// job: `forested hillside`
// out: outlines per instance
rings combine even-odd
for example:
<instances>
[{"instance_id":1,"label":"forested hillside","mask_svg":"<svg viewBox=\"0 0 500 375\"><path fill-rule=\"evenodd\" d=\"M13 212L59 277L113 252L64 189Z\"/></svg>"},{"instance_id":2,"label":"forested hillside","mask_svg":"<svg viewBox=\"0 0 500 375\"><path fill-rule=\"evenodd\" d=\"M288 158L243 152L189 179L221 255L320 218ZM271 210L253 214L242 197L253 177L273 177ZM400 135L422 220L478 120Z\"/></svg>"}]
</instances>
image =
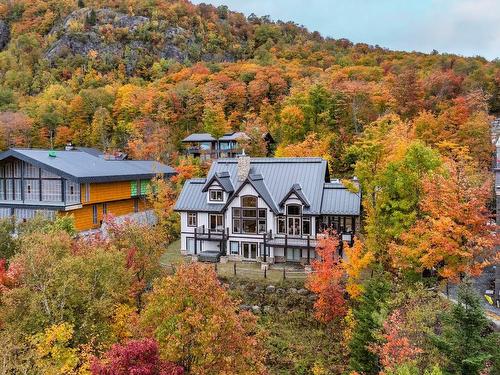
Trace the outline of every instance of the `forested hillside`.
<instances>
[{"instance_id":1,"label":"forested hillside","mask_svg":"<svg viewBox=\"0 0 500 375\"><path fill-rule=\"evenodd\" d=\"M134 156L159 158L170 161L184 136L193 131L208 130L217 134L230 130L245 130L255 135L263 129L269 130L279 143L278 154L289 155L304 152L328 156L337 175L352 172L347 147L362 133L365 126L385 114L395 113L405 121L415 121L424 133L419 136L427 141L451 140L470 147L485 164L488 157L488 113L500 113L500 62L438 53L427 54L390 51L379 47L352 43L344 39L327 39L290 22L272 22L268 17L246 16L229 11L226 7L196 6L187 1L155 0L148 1L128 0L101 1L97 0L15 0L1 3L0 52L0 146L60 147L70 138L77 144L109 149L117 148L126 149Z\"/></svg>"},{"instance_id":2,"label":"forested hillside","mask_svg":"<svg viewBox=\"0 0 500 375\"><path fill-rule=\"evenodd\" d=\"M491 375L500 373L499 335L493 333L471 279L498 260L496 230L490 206L493 190L490 120L500 114L500 62L436 52L429 54L392 51L375 46L327 38L289 22L272 22L268 17L244 16L226 8L173 0L0 0L0 151L10 147L62 147L68 141L109 151L121 149L135 157L159 159L175 167L179 175L158 182L149 198L159 220L154 227L108 220L108 238L78 236L69 217L47 222L38 217L27 223L0 220L0 373L5 374L244 374ZM321 156L329 160L332 176L344 177L343 184L362 197L362 224L352 247L345 245L343 259L338 258L339 240L335 231L324 231L316 249L318 256L305 280L250 281L238 276L222 278L215 268L197 263L184 264L174 241L179 235L179 218L172 206L186 179L204 175L207 165L180 155L180 140L192 132L206 131L218 136L231 130L243 130L251 137L244 149L256 157L266 152L261 135L269 130L277 142L276 156ZM444 297L448 285L460 284L455 305ZM359 186L346 178L358 176Z\"/></svg>"}]
</instances>

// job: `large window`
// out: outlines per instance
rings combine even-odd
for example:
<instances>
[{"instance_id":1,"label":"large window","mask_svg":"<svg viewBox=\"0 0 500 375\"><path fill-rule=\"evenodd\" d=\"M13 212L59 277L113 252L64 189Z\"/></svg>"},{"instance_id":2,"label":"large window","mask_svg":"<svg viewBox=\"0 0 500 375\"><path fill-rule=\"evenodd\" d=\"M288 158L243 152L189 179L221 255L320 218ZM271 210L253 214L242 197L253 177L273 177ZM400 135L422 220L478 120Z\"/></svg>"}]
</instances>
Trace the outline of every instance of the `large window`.
<instances>
[{"instance_id":1,"label":"large window","mask_svg":"<svg viewBox=\"0 0 500 375\"><path fill-rule=\"evenodd\" d=\"M70 181L66 181L66 202L69 203L79 203L80 201L80 185L81 184Z\"/></svg>"},{"instance_id":2,"label":"large window","mask_svg":"<svg viewBox=\"0 0 500 375\"><path fill-rule=\"evenodd\" d=\"M233 227L233 233L241 233L248 234L265 233L267 229L267 224L266 220L267 214L267 210L263 208L257 208L257 197L253 196L245 196L240 199L241 207L236 207L232 209Z\"/></svg>"},{"instance_id":3,"label":"large window","mask_svg":"<svg viewBox=\"0 0 500 375\"><path fill-rule=\"evenodd\" d=\"M197 225L197 213L188 213L187 219L187 223L188 227L196 227Z\"/></svg>"},{"instance_id":4,"label":"large window","mask_svg":"<svg viewBox=\"0 0 500 375\"><path fill-rule=\"evenodd\" d=\"M209 201L214 202L222 202L223 200L223 192L222 190L218 190L212 189L210 190L209 191Z\"/></svg>"},{"instance_id":5,"label":"large window","mask_svg":"<svg viewBox=\"0 0 500 375\"><path fill-rule=\"evenodd\" d=\"M39 201L40 199L40 192L39 188L40 184L38 179L25 179L24 182L24 199L27 201Z\"/></svg>"},{"instance_id":6,"label":"large window","mask_svg":"<svg viewBox=\"0 0 500 375\"><path fill-rule=\"evenodd\" d=\"M333 229L339 233L352 233L354 230L354 221L353 217L349 216L328 216L324 222L328 227Z\"/></svg>"},{"instance_id":7,"label":"large window","mask_svg":"<svg viewBox=\"0 0 500 375\"><path fill-rule=\"evenodd\" d=\"M212 231L223 232L223 216L220 214L210 214L209 217L209 229Z\"/></svg>"},{"instance_id":8,"label":"large window","mask_svg":"<svg viewBox=\"0 0 500 375\"><path fill-rule=\"evenodd\" d=\"M61 180L42 180L42 201L57 202L62 201L62 185Z\"/></svg>"}]
</instances>

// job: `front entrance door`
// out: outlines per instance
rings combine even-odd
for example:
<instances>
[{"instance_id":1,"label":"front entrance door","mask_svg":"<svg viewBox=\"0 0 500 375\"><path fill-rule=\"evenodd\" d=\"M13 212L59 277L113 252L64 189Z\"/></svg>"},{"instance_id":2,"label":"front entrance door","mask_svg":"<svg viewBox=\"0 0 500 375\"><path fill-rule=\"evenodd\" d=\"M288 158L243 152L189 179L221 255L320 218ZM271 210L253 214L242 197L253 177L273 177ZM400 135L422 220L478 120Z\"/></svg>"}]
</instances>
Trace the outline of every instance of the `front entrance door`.
<instances>
[{"instance_id":1,"label":"front entrance door","mask_svg":"<svg viewBox=\"0 0 500 375\"><path fill-rule=\"evenodd\" d=\"M242 254L244 259L249 260L256 260L257 258L257 243L242 243Z\"/></svg>"}]
</instances>

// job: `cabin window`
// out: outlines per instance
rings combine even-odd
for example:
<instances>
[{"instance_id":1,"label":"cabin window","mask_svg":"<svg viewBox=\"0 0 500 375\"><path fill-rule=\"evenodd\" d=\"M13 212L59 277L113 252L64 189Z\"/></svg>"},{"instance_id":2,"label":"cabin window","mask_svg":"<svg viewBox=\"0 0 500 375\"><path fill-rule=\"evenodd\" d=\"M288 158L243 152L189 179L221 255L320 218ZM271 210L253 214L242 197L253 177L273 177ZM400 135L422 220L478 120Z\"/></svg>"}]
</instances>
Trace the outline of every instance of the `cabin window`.
<instances>
[{"instance_id":1,"label":"cabin window","mask_svg":"<svg viewBox=\"0 0 500 375\"><path fill-rule=\"evenodd\" d=\"M238 255L239 253L239 242L235 241L230 241L230 254L234 255Z\"/></svg>"},{"instance_id":2,"label":"cabin window","mask_svg":"<svg viewBox=\"0 0 500 375\"><path fill-rule=\"evenodd\" d=\"M194 238L188 237L186 239L186 249L189 254L195 253L194 252Z\"/></svg>"},{"instance_id":3,"label":"cabin window","mask_svg":"<svg viewBox=\"0 0 500 375\"><path fill-rule=\"evenodd\" d=\"M209 200L213 202L222 202L223 200L223 191L221 190L209 190Z\"/></svg>"},{"instance_id":4,"label":"cabin window","mask_svg":"<svg viewBox=\"0 0 500 375\"><path fill-rule=\"evenodd\" d=\"M92 217L93 223L95 226L98 222L98 210L97 205L93 205L92 208Z\"/></svg>"},{"instance_id":5,"label":"cabin window","mask_svg":"<svg viewBox=\"0 0 500 375\"><path fill-rule=\"evenodd\" d=\"M134 213L138 213L139 211L139 201L138 199L134 199Z\"/></svg>"},{"instance_id":6,"label":"cabin window","mask_svg":"<svg viewBox=\"0 0 500 375\"><path fill-rule=\"evenodd\" d=\"M108 212L107 207L107 203L103 203L102 205L102 209L103 215L106 215Z\"/></svg>"},{"instance_id":7,"label":"cabin window","mask_svg":"<svg viewBox=\"0 0 500 375\"><path fill-rule=\"evenodd\" d=\"M220 214L210 214L209 217L209 227L211 231L222 232L223 230L223 216Z\"/></svg>"},{"instance_id":8,"label":"cabin window","mask_svg":"<svg viewBox=\"0 0 500 375\"><path fill-rule=\"evenodd\" d=\"M279 217L277 217L277 233L280 234L284 234L286 233L285 218L286 217L281 216Z\"/></svg>"},{"instance_id":9,"label":"cabin window","mask_svg":"<svg viewBox=\"0 0 500 375\"><path fill-rule=\"evenodd\" d=\"M311 229L310 218L303 218L302 221L302 233L305 235L310 235L311 233Z\"/></svg>"},{"instance_id":10,"label":"cabin window","mask_svg":"<svg viewBox=\"0 0 500 375\"><path fill-rule=\"evenodd\" d=\"M90 200L90 183L86 183L85 186L85 202L89 202Z\"/></svg>"},{"instance_id":11,"label":"cabin window","mask_svg":"<svg viewBox=\"0 0 500 375\"><path fill-rule=\"evenodd\" d=\"M197 213L188 213L188 215L187 219L188 223L187 222L188 227L196 227L197 225Z\"/></svg>"}]
</instances>

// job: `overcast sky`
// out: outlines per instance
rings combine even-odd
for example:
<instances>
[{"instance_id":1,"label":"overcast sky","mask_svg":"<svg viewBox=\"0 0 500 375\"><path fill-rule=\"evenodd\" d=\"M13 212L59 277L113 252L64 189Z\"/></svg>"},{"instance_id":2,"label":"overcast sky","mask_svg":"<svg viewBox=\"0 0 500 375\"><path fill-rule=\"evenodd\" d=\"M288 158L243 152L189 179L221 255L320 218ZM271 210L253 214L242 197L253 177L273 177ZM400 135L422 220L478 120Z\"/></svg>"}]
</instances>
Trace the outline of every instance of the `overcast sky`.
<instances>
[{"instance_id":1,"label":"overcast sky","mask_svg":"<svg viewBox=\"0 0 500 375\"><path fill-rule=\"evenodd\" d=\"M430 52L435 49L441 52L446 52L469 56L481 55L489 59L500 58L500 0L207 0L203 1L193 0L194 3L210 3L214 5L225 4L231 9L248 15L254 13L259 16L270 15L273 20L293 21L306 27L311 31L319 31L322 35L337 38L347 38L354 42L361 42L399 50Z\"/></svg>"}]
</instances>

